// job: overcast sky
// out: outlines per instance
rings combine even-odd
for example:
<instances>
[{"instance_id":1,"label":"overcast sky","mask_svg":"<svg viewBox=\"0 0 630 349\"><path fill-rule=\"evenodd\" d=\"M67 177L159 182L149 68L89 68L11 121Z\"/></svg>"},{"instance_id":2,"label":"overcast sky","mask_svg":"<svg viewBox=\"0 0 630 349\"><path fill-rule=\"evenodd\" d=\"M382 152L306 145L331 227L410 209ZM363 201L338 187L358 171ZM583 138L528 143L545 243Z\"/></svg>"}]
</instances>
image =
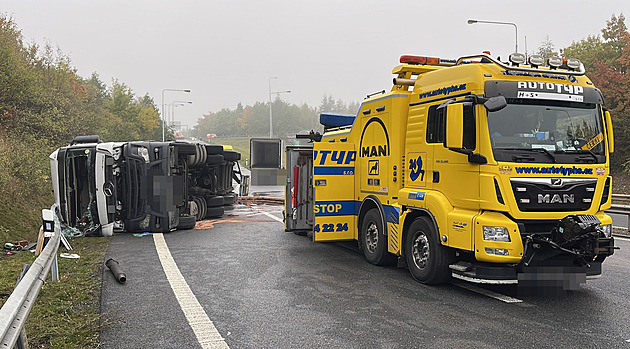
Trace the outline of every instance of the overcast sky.
<instances>
[{"instance_id":1,"label":"overcast sky","mask_svg":"<svg viewBox=\"0 0 630 349\"><path fill-rule=\"evenodd\" d=\"M519 52L535 51L548 36L557 48L562 48L589 35L598 35L613 13L630 15L630 0L568 1L460 1L456 1L288 0L241 1L237 0L184 0L172 1L150 0L55 0L0 0L0 11L12 17L22 31L26 42L51 43L68 55L81 76L88 77L95 71L109 87L113 78L125 83L139 96L149 93L159 107L163 89L192 89L191 93L166 92L164 103L170 103L177 100L192 101L190 105L176 108L175 118L191 126L205 113L226 108L234 109L239 102L248 105L269 99L269 77L278 77L270 82L272 91L292 90L280 97L290 103L318 106L325 94L347 102L359 102L369 93L391 88L392 71L402 53L452 58L490 50L493 56L507 57L515 48L514 26L486 24L467 25L468 19L517 23Z\"/></svg>"}]
</instances>

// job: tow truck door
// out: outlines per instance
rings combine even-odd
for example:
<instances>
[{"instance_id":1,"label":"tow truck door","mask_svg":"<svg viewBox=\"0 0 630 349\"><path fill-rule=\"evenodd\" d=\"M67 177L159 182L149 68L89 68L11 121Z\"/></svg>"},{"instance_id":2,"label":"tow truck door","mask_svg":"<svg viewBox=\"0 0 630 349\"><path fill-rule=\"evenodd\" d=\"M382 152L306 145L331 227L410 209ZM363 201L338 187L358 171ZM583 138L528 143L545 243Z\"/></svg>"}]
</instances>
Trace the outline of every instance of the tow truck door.
<instances>
[{"instance_id":1,"label":"tow truck door","mask_svg":"<svg viewBox=\"0 0 630 349\"><path fill-rule=\"evenodd\" d=\"M314 146L314 172L313 179L315 204L313 208L315 220L313 228L314 232L313 237L314 241L323 241L346 240L354 239L356 227L356 211L354 198L355 194L355 169L356 151L353 144L340 142L316 142Z\"/></svg>"}]
</instances>

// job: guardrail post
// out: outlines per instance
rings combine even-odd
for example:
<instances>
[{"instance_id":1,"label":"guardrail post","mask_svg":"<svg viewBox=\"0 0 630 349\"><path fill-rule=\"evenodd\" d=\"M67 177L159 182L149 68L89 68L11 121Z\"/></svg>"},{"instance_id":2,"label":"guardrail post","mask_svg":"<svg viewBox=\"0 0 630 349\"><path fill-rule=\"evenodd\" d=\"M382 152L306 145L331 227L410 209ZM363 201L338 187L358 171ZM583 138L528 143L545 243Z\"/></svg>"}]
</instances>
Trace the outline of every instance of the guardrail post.
<instances>
[{"instance_id":1,"label":"guardrail post","mask_svg":"<svg viewBox=\"0 0 630 349\"><path fill-rule=\"evenodd\" d=\"M58 260L58 258L56 254L55 253L54 259L51 266L51 277L52 281L58 281L59 279Z\"/></svg>"},{"instance_id":2,"label":"guardrail post","mask_svg":"<svg viewBox=\"0 0 630 349\"><path fill-rule=\"evenodd\" d=\"M17 348L20 349L28 349L29 347L25 328L23 327L21 328L16 344ZM24 264L16 282L16 288L30 267L30 264Z\"/></svg>"}]
</instances>

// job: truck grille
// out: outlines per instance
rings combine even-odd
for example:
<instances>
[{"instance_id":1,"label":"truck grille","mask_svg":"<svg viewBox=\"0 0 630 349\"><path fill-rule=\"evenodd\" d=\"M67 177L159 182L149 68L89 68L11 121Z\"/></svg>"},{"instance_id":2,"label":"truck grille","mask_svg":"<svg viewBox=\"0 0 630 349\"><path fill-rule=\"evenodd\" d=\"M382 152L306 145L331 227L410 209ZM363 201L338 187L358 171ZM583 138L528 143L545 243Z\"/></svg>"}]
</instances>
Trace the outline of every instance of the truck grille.
<instances>
[{"instance_id":1,"label":"truck grille","mask_svg":"<svg viewBox=\"0 0 630 349\"><path fill-rule=\"evenodd\" d=\"M515 198L520 211L527 211L531 212L540 211L580 211L587 210L592 204L597 182L597 179L578 179L556 178L511 178L511 184Z\"/></svg>"}]
</instances>

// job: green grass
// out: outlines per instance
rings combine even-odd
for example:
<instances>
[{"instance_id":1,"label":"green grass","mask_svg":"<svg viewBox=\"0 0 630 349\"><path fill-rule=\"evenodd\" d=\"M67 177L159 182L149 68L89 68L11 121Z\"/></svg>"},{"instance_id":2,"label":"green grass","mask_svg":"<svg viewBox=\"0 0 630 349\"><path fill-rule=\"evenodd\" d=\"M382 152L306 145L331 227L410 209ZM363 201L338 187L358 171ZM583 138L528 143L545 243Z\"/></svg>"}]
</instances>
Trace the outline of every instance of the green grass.
<instances>
[{"instance_id":1,"label":"green grass","mask_svg":"<svg viewBox=\"0 0 630 349\"><path fill-rule=\"evenodd\" d=\"M246 137L239 138L215 138L206 140L207 143L214 144L229 145L233 147L233 149L241 154L241 160L239 161L242 166L249 168L250 146L250 138ZM247 159L247 164L245 163Z\"/></svg>"},{"instance_id":2,"label":"green grass","mask_svg":"<svg viewBox=\"0 0 630 349\"><path fill-rule=\"evenodd\" d=\"M73 248L70 252L80 255L79 259L59 258L59 281L54 282L48 277L37 299L26 324L26 332L30 347L37 348L95 348L99 346L100 312L100 298L102 281L103 259L111 238L79 238L69 241ZM0 258L0 305L4 304L8 296L12 292L23 263L31 264L35 258L34 254L27 251L20 252L12 256L7 256L5 250ZM58 252L66 252L64 247L60 247Z\"/></svg>"}]
</instances>

